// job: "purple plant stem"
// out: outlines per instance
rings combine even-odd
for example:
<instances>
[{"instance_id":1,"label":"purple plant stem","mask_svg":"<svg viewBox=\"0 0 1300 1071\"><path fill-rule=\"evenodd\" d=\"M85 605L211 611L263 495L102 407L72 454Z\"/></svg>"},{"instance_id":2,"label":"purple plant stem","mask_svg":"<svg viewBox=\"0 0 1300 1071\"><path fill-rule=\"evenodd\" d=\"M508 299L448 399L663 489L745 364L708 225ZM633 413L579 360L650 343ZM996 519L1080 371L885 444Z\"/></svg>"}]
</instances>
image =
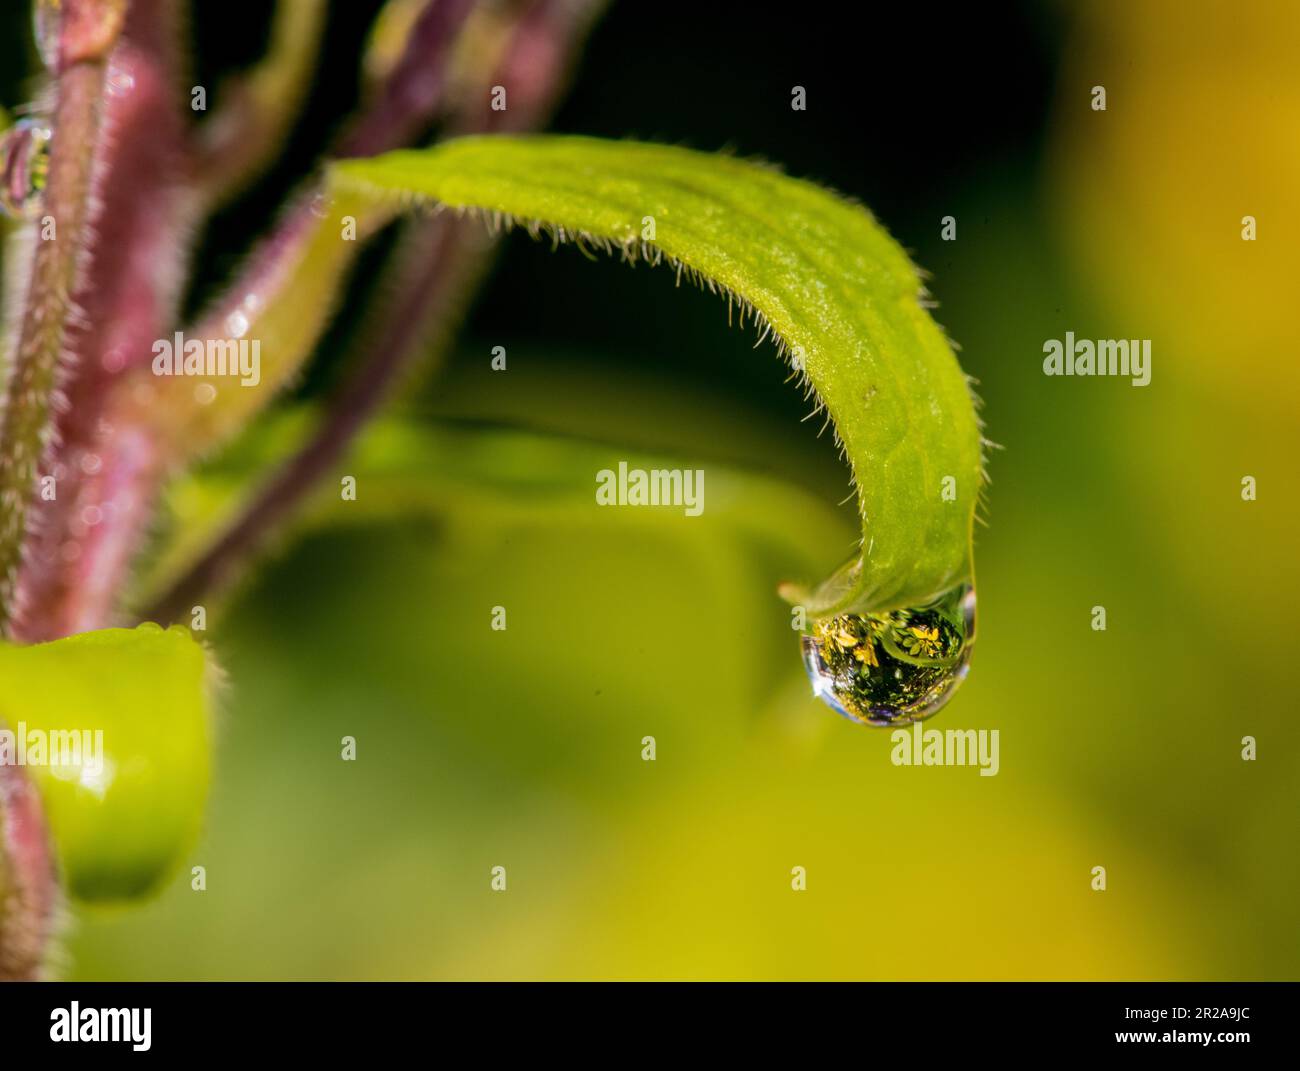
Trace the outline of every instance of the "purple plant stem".
<instances>
[{"instance_id":1,"label":"purple plant stem","mask_svg":"<svg viewBox=\"0 0 1300 1071\"><path fill-rule=\"evenodd\" d=\"M161 487L175 466L167 448L173 429L165 419L153 434L140 427L129 378L115 378L80 411L83 417L94 411L96 419L82 421L101 432L93 448L62 463L65 475L77 481L57 515L39 537L22 582L21 614L14 633L26 642L35 642L103 627L111 622L115 601L150 520ZM287 278L316 222L313 213L313 186L299 195L228 289L228 301L250 292L267 293L272 301L281 281ZM399 138L405 130L431 122L441 102L436 95L410 93L390 94L381 91L357 122L357 128L384 132L384 138ZM442 69L469 7L458 0L432 0L428 8L442 10L440 40L425 33L419 41L424 63ZM156 321L138 337L126 363L133 368L148 360L151 341L168 333ZM225 320L220 302L195 330L185 332L195 338L211 334L204 324ZM367 143L377 151L400 147L401 142L370 136ZM111 329L121 311L105 308L97 330ZM404 77L411 62L406 58L396 66L393 77ZM89 459L93 470L86 473L79 463ZM410 115L390 114L403 108L415 109ZM428 11L419 23L427 30ZM459 11L457 21L446 17Z\"/></svg>"},{"instance_id":2,"label":"purple plant stem","mask_svg":"<svg viewBox=\"0 0 1300 1071\"><path fill-rule=\"evenodd\" d=\"M39 794L22 766L0 763L0 981L34 980L39 977L47 942L53 927L59 896L54 858Z\"/></svg>"},{"instance_id":3,"label":"purple plant stem","mask_svg":"<svg viewBox=\"0 0 1300 1071\"><path fill-rule=\"evenodd\" d=\"M206 210L211 210L236 197L267 166L306 97L317 66L327 14L326 0L275 0L268 51L253 69L225 81L220 89L220 104L214 116L195 130L190 163L191 192Z\"/></svg>"},{"instance_id":4,"label":"purple plant stem","mask_svg":"<svg viewBox=\"0 0 1300 1071\"><path fill-rule=\"evenodd\" d=\"M173 91L178 78L178 24L174 0L134 0L121 38L109 58L91 197L95 210L87 225L90 250L73 301L78 313L64 340L64 379L55 437L42 466L56 480L57 498L35 502L18 580L13 636L27 642L52 639L97 625L79 616L80 605L91 605L101 578L95 575L95 543L113 543L114 514L120 503L122 467L135 471L140 443L123 438L132 432L104 420L113 385L131 369L147 361L152 343L174 321L191 242L193 209L183 186L185 129ZM132 459L121 467L115 458Z\"/></svg>"},{"instance_id":5,"label":"purple plant stem","mask_svg":"<svg viewBox=\"0 0 1300 1071\"><path fill-rule=\"evenodd\" d=\"M70 59L75 54L65 47L59 59L53 138L42 215L55 223L57 238L36 243L0 433L0 628L8 630L12 615L27 519L34 491L38 465L52 434L49 418L58 381L67 324L73 309L72 295L85 257L84 229L89 211L94 148L99 130L105 65L102 55ZM71 20L79 8L71 7L64 18Z\"/></svg>"},{"instance_id":6,"label":"purple plant stem","mask_svg":"<svg viewBox=\"0 0 1300 1071\"><path fill-rule=\"evenodd\" d=\"M280 524L296 513L320 479L343 457L358 432L388 398L421 355L433 327L449 333L448 317L463 304L462 298L485 268L490 245L483 243L480 223L440 217L415 223L407 234L395 272L397 277L388 306L374 321L381 326L378 341L365 345L370 355L354 354L354 374L334 398L313 437L259 489L224 533L142 616L149 621L171 622L186 614L204 593L227 582L243 560L249 558ZM509 109L497 113L484 106L451 119L457 133L522 131L540 125L555 103L583 30L594 16L597 4L547 1L534 5L514 29L496 80L509 88Z\"/></svg>"},{"instance_id":7,"label":"purple plant stem","mask_svg":"<svg viewBox=\"0 0 1300 1071\"><path fill-rule=\"evenodd\" d=\"M442 103L450 64L444 61L448 49L473 9L475 0L430 0L411 28L404 52L361 117L352 122L340 138L334 153L339 158L370 156L412 142L432 120Z\"/></svg>"},{"instance_id":8,"label":"purple plant stem","mask_svg":"<svg viewBox=\"0 0 1300 1071\"><path fill-rule=\"evenodd\" d=\"M238 563L256 551L276 525L299 508L306 492L315 487L347 449L360 429L387 396L391 383L406 366L408 351L427 331L428 319L443 310L428 300L427 291L449 294L461 260L455 255L463 239L458 223L440 218L420 227L421 255L407 262L413 274L389 307L394 318L367 365L365 376L353 376L334 399L308 447L298 452L258 490L237 521L142 617L163 623L179 620L189 613L198 598L227 579Z\"/></svg>"}]
</instances>

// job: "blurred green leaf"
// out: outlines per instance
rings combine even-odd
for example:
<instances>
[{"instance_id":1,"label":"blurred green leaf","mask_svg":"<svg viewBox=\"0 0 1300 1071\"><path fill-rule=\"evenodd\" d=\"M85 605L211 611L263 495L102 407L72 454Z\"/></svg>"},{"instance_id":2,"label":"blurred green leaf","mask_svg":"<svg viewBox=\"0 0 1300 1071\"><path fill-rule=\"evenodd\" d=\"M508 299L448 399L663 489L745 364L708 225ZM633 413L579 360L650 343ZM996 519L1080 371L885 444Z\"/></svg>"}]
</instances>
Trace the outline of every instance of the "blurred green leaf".
<instances>
[{"instance_id":1,"label":"blurred green leaf","mask_svg":"<svg viewBox=\"0 0 1300 1071\"><path fill-rule=\"evenodd\" d=\"M649 470L682 466L683 458L585 440L499 427L449 423L425 425L391 419L371 426L358 441L344 468L357 483L356 501L341 501L337 484L321 487L304 512L294 533L422 517L448 520L477 532L485 525L546 523L558 529L576 524L658 534L675 542L706 540L715 529L702 518L683 518L681 510L605 509L595 502L596 473L625 461L631 467ZM261 471L289 453L310 424L308 411L299 410L265 423L214 462L176 482L169 492L172 536L145 565L135 601L143 605L167 586L239 512L250 472ZM783 560L815 564L817 545L848 543L838 512L814 496L779 479L707 461L707 518L729 535L779 552ZM797 543L789 517L801 517L802 532L812 546Z\"/></svg>"},{"instance_id":2,"label":"blurred green leaf","mask_svg":"<svg viewBox=\"0 0 1300 1071\"><path fill-rule=\"evenodd\" d=\"M620 252L625 260L663 261L717 291L765 334L770 330L836 431L857 484L863 529L863 554L815 594L792 586L788 596L818 614L916 604L952 587L971 573L971 530L981 477L981 438L970 391L946 339L924 308L921 278L903 251L866 210L814 185L756 164L672 147L574 137L466 137L433 147L332 164L332 184L339 196L372 196L376 213L386 214L396 203L422 197L587 247Z\"/></svg>"},{"instance_id":3,"label":"blurred green leaf","mask_svg":"<svg viewBox=\"0 0 1300 1071\"><path fill-rule=\"evenodd\" d=\"M26 766L41 794L68 892L83 900L119 900L140 896L158 887L196 837L208 788L211 735L207 658L185 629L144 625L136 629L108 629L26 647L0 643L0 720L13 736L45 743L40 762L29 750ZM75 750L55 747L58 741L70 743L75 733Z\"/></svg>"}]
</instances>

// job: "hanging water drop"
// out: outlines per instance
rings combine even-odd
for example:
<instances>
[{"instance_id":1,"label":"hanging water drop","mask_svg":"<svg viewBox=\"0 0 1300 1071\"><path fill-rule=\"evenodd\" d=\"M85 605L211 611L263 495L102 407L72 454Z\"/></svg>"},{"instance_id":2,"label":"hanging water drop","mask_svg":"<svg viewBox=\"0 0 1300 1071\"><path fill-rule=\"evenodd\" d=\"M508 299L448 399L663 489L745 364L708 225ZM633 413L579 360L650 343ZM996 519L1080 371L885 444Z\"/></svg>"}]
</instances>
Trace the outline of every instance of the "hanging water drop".
<instances>
[{"instance_id":1,"label":"hanging water drop","mask_svg":"<svg viewBox=\"0 0 1300 1071\"><path fill-rule=\"evenodd\" d=\"M46 182L51 134L50 127L38 121L23 119L0 135L0 208L6 215L21 219L32 219L38 212Z\"/></svg>"},{"instance_id":2,"label":"hanging water drop","mask_svg":"<svg viewBox=\"0 0 1300 1071\"><path fill-rule=\"evenodd\" d=\"M962 584L920 607L863 614L844 614L814 622L802 640L804 660L816 696L841 715L857 723L878 726L900 725L922 720L937 712L950 698L967 673L975 637L975 592L969 584Z\"/></svg>"}]
</instances>

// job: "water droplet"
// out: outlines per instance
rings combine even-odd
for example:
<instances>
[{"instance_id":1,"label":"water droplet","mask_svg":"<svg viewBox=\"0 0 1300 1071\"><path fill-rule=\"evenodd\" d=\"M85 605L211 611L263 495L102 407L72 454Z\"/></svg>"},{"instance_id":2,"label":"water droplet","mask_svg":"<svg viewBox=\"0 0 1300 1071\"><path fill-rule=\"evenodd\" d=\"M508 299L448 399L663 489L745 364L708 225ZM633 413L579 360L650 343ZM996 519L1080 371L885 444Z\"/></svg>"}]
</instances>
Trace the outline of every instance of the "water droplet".
<instances>
[{"instance_id":1,"label":"water droplet","mask_svg":"<svg viewBox=\"0 0 1300 1071\"><path fill-rule=\"evenodd\" d=\"M120 98L130 93L135 88L135 80L133 75L128 71L120 69L113 69L107 79L107 88L110 95Z\"/></svg>"},{"instance_id":2,"label":"water droplet","mask_svg":"<svg viewBox=\"0 0 1300 1071\"><path fill-rule=\"evenodd\" d=\"M237 308L226 317L225 326L228 336L233 339L240 339L246 334L250 327L249 319L242 309Z\"/></svg>"},{"instance_id":3,"label":"water droplet","mask_svg":"<svg viewBox=\"0 0 1300 1071\"><path fill-rule=\"evenodd\" d=\"M816 695L839 714L862 725L885 726L913 723L936 713L950 698L967 673L975 637L975 591L969 584L962 584L921 607L864 614L845 614L815 622L802 640L804 659Z\"/></svg>"},{"instance_id":4,"label":"water droplet","mask_svg":"<svg viewBox=\"0 0 1300 1071\"><path fill-rule=\"evenodd\" d=\"M34 120L24 119L17 122L0 136L0 210L13 218L32 219L38 214L48 170L49 144L52 135L49 126Z\"/></svg>"}]
</instances>

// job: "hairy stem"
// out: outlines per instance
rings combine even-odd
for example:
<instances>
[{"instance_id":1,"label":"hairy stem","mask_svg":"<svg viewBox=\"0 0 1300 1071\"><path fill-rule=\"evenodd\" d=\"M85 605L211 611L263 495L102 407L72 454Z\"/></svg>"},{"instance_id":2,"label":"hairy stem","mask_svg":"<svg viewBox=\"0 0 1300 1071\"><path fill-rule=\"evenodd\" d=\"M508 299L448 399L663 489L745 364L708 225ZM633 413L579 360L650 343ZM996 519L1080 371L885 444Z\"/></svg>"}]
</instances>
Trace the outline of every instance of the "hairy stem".
<instances>
[{"instance_id":1,"label":"hairy stem","mask_svg":"<svg viewBox=\"0 0 1300 1071\"><path fill-rule=\"evenodd\" d=\"M131 561L150 522L161 486L177 467L213 446L253 415L249 403L264 404L310 352L319 331L328 321L343 267L350 262L353 247L325 234L319 183L310 183L284 212L269 236L232 282L226 294L186 335L194 338L229 337L228 318L233 312L243 316L250 296L287 331L271 349L280 359L282 375L255 392L228 392L221 402L245 402L240 413L228 412L223 404L196 404L191 381L161 379L149 373L147 339L157 338L172 325L151 326L143 347L132 346L126 366L95 398L106 434L84 452L90 467L78 479L78 499L56 512L70 516L70 523L41 539L19 590L19 601L32 606L14 625L15 634L28 643L108 625ZM440 99L426 95L385 93L381 84L359 124L370 129L379 103L418 112L387 127L389 139L431 121ZM445 63L459 24L443 21L443 36L420 38L421 61L438 68ZM401 143L382 138L374 147L383 151ZM110 186L118 164L111 159L105 182ZM253 330L275 333L273 327L258 321ZM81 519L88 508L95 523L89 527ZM315 284L329 290L325 298L309 288ZM395 68L389 77L400 77L409 64ZM65 467L77 469L75 457Z\"/></svg>"},{"instance_id":2,"label":"hairy stem","mask_svg":"<svg viewBox=\"0 0 1300 1071\"><path fill-rule=\"evenodd\" d=\"M221 587L279 526L295 514L320 481L339 462L358 433L420 359L432 360L437 354L430 336L436 329L444 340L451 334L452 320L485 270L490 247L473 221L466 223L442 217L411 225L396 258L387 302L370 318L377 330L364 333L366 353L352 353L353 375L331 402L310 440L257 490L234 521L211 546L144 614L145 619L166 622L180 619L206 591ZM600 5L580 0L536 3L510 30L492 79L512 93L507 111L492 111L484 101L488 82L480 83L473 105L459 109L448 124L458 133L526 130L541 124L555 104L573 54Z\"/></svg>"},{"instance_id":3,"label":"hairy stem","mask_svg":"<svg viewBox=\"0 0 1300 1071\"><path fill-rule=\"evenodd\" d=\"M471 282L465 269L470 260L481 261L482 249L475 254L468 245L487 245L485 239L460 223L442 217L419 226L406 236L411 256L403 258L411 272L387 306L386 328L364 366L364 374L354 374L333 400L309 442L258 489L235 522L217 540L143 615L143 619L169 623L182 619L205 592L223 586L239 564L257 551L268 534L296 512L304 498L341 459L357 434L388 397L394 383L408 367L412 354L434 325L443 326Z\"/></svg>"},{"instance_id":4,"label":"hairy stem","mask_svg":"<svg viewBox=\"0 0 1300 1071\"><path fill-rule=\"evenodd\" d=\"M59 74L42 228L51 225L54 237L36 243L0 433L0 630L7 630L13 611L13 598L28 512L39 462L50 435L50 417L74 290L84 251L84 234L105 77L104 51L64 64Z\"/></svg>"},{"instance_id":5,"label":"hairy stem","mask_svg":"<svg viewBox=\"0 0 1300 1071\"><path fill-rule=\"evenodd\" d=\"M58 904L58 887L48 829L38 792L21 766L0 762L0 981L31 980L39 978Z\"/></svg>"},{"instance_id":6,"label":"hairy stem","mask_svg":"<svg viewBox=\"0 0 1300 1071\"><path fill-rule=\"evenodd\" d=\"M105 408L117 382L149 358L151 344L173 327L193 237L195 204L184 188L185 126L175 89L181 78L179 0L133 0L121 37L110 56L96 156L92 219L88 220L90 251L73 297L78 321L65 338L61 391L66 401L55 421L55 439L41 468L57 479L56 499L36 498L28 526L16 590L11 635L25 643L51 640L103 624L82 609L97 603L100 585L98 544L112 542L117 512L127 495L131 429L106 421Z\"/></svg>"}]
</instances>

